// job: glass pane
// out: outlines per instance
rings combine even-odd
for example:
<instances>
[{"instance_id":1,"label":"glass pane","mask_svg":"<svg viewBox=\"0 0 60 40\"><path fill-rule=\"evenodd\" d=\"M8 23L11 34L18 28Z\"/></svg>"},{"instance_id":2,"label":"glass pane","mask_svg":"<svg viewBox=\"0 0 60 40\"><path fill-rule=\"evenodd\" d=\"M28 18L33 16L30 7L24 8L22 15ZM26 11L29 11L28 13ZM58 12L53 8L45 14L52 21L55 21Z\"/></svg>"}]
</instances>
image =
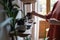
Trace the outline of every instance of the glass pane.
<instances>
[{"instance_id":1,"label":"glass pane","mask_svg":"<svg viewBox=\"0 0 60 40\"><path fill-rule=\"evenodd\" d=\"M43 15L47 14L46 13L46 0L38 0L38 12Z\"/></svg>"}]
</instances>

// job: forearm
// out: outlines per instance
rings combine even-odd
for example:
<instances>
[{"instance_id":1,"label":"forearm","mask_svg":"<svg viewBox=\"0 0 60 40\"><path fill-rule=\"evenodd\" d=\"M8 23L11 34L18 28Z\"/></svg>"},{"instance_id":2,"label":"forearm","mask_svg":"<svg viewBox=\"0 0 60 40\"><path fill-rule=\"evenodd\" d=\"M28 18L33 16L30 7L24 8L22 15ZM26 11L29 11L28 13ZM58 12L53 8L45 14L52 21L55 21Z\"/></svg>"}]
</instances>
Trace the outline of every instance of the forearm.
<instances>
[{"instance_id":1,"label":"forearm","mask_svg":"<svg viewBox=\"0 0 60 40\"><path fill-rule=\"evenodd\" d=\"M47 16L43 15L36 13L32 13L32 15L33 15L46 19L46 17Z\"/></svg>"},{"instance_id":2,"label":"forearm","mask_svg":"<svg viewBox=\"0 0 60 40\"><path fill-rule=\"evenodd\" d=\"M60 25L60 22L52 22L54 23L50 22L50 24L55 25Z\"/></svg>"},{"instance_id":3,"label":"forearm","mask_svg":"<svg viewBox=\"0 0 60 40\"><path fill-rule=\"evenodd\" d=\"M51 19L49 20L50 24L55 25L60 25L60 21L55 19Z\"/></svg>"}]
</instances>

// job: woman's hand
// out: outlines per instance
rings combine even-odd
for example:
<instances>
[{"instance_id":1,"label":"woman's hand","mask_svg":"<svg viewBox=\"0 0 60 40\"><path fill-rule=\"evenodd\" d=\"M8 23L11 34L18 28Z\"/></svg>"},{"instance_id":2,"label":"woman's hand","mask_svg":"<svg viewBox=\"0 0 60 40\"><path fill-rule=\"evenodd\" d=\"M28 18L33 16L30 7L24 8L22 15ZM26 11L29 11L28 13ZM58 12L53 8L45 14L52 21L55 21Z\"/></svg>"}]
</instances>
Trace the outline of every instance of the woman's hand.
<instances>
[{"instance_id":1,"label":"woman's hand","mask_svg":"<svg viewBox=\"0 0 60 40\"><path fill-rule=\"evenodd\" d=\"M34 14L34 16L38 16L38 17L46 19L46 15L42 15L37 13L34 11L27 13L33 16Z\"/></svg>"}]
</instances>

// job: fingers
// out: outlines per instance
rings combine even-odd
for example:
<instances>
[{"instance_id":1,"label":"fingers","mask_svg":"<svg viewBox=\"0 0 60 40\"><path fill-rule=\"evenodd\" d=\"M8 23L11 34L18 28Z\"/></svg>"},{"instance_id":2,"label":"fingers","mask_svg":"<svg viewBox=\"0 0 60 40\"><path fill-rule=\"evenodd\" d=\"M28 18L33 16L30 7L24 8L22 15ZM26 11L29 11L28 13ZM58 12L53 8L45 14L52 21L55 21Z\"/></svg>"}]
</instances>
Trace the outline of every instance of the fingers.
<instances>
[{"instance_id":1,"label":"fingers","mask_svg":"<svg viewBox=\"0 0 60 40\"><path fill-rule=\"evenodd\" d=\"M35 15L39 14L34 11L30 12L28 12L27 15L32 15L30 16Z\"/></svg>"},{"instance_id":2,"label":"fingers","mask_svg":"<svg viewBox=\"0 0 60 40\"><path fill-rule=\"evenodd\" d=\"M33 14L38 14L34 11L30 12Z\"/></svg>"}]
</instances>

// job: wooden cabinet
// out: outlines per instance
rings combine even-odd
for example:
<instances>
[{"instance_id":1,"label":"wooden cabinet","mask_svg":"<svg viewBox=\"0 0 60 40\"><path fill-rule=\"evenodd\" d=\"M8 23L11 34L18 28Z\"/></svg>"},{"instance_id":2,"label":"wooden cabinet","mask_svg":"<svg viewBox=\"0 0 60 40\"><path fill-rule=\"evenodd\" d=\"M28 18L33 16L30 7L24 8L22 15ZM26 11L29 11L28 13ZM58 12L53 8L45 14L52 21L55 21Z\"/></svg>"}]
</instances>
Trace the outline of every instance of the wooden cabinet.
<instances>
[{"instance_id":1,"label":"wooden cabinet","mask_svg":"<svg viewBox=\"0 0 60 40\"><path fill-rule=\"evenodd\" d=\"M50 27L50 26L49 22L45 21L40 21L39 24L39 38L43 38L46 37L46 36L48 32L45 30Z\"/></svg>"},{"instance_id":2,"label":"wooden cabinet","mask_svg":"<svg viewBox=\"0 0 60 40\"><path fill-rule=\"evenodd\" d=\"M36 0L20 0L24 3L32 3L36 2Z\"/></svg>"}]
</instances>

